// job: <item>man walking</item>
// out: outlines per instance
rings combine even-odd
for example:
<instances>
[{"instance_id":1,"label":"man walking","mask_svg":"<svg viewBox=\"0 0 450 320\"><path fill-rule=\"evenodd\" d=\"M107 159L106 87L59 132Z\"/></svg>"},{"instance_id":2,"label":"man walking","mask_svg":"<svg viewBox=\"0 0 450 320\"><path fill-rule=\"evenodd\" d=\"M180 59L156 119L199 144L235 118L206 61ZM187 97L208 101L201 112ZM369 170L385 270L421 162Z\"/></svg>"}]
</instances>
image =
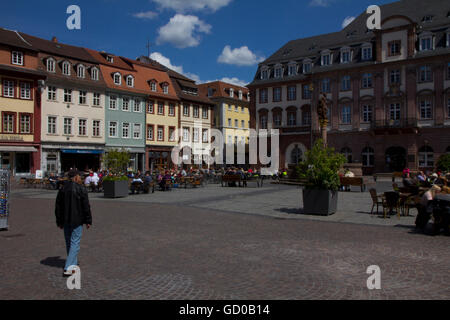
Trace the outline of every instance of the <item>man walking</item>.
<instances>
[{"instance_id":1,"label":"man walking","mask_svg":"<svg viewBox=\"0 0 450 320\"><path fill-rule=\"evenodd\" d=\"M82 184L82 180L79 172L73 170L69 172L69 179L58 193L56 200L55 211L57 227L64 230L65 239L66 243L67 257L63 275L68 276L72 275L72 271L69 270L69 267L78 265L78 261L77 257L80 249L80 244L84 223L88 230L92 224L92 219L87 190Z\"/></svg>"}]
</instances>

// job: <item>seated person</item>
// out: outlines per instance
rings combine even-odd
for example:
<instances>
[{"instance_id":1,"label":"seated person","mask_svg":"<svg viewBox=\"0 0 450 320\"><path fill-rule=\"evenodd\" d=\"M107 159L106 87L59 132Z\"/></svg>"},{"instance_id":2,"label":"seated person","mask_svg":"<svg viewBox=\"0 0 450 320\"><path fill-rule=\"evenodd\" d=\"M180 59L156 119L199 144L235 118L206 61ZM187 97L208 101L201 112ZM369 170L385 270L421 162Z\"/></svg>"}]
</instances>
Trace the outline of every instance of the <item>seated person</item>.
<instances>
[{"instance_id":1,"label":"seated person","mask_svg":"<svg viewBox=\"0 0 450 320\"><path fill-rule=\"evenodd\" d=\"M404 176L403 181L403 185L405 188L416 187L417 185L416 181L410 177L410 173L408 171Z\"/></svg>"},{"instance_id":2,"label":"seated person","mask_svg":"<svg viewBox=\"0 0 450 320\"><path fill-rule=\"evenodd\" d=\"M48 179L53 189L57 189L57 182L58 180L54 173L50 173L50 175Z\"/></svg>"},{"instance_id":3,"label":"seated person","mask_svg":"<svg viewBox=\"0 0 450 320\"><path fill-rule=\"evenodd\" d=\"M423 194L421 201L418 207L418 214L415 221L416 227L423 230L426 226L428 222L430 219L432 212L432 200L435 198L436 194L440 193L441 192L441 188L437 185L433 185L430 189Z\"/></svg>"},{"instance_id":4,"label":"seated person","mask_svg":"<svg viewBox=\"0 0 450 320\"><path fill-rule=\"evenodd\" d=\"M151 176L149 171L148 170L145 174L144 181L144 193L148 194L150 189L150 184L151 184L153 180Z\"/></svg>"},{"instance_id":5,"label":"seated person","mask_svg":"<svg viewBox=\"0 0 450 320\"><path fill-rule=\"evenodd\" d=\"M132 195L133 193L134 195L137 190L138 195L139 193L139 191L142 187L144 183L142 179L139 177L135 177L132 179L131 186L131 191Z\"/></svg>"},{"instance_id":6,"label":"seated person","mask_svg":"<svg viewBox=\"0 0 450 320\"><path fill-rule=\"evenodd\" d=\"M85 187L88 188L90 187L92 182L93 182L93 174L91 171L88 176L86 178L84 182Z\"/></svg>"}]
</instances>

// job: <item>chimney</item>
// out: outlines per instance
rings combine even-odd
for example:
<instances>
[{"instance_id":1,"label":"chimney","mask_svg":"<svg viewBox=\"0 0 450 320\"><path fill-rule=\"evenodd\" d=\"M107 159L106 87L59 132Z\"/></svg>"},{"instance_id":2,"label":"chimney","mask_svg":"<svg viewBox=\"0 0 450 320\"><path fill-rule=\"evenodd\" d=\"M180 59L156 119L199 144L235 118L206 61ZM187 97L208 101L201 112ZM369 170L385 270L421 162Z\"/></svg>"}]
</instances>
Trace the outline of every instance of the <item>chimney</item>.
<instances>
[{"instance_id":1,"label":"chimney","mask_svg":"<svg viewBox=\"0 0 450 320\"><path fill-rule=\"evenodd\" d=\"M53 36L51 41L54 43L58 43L58 41L56 37L54 36Z\"/></svg>"}]
</instances>

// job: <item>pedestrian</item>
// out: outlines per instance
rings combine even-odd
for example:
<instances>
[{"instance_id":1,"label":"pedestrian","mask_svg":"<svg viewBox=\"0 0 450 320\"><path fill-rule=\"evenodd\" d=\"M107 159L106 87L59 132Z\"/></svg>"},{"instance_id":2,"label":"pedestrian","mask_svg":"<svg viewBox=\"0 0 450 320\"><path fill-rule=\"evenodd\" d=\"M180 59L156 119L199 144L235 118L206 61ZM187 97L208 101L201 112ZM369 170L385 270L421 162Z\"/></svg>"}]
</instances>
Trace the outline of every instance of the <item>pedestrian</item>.
<instances>
[{"instance_id":1,"label":"pedestrian","mask_svg":"<svg viewBox=\"0 0 450 320\"><path fill-rule=\"evenodd\" d=\"M56 199L55 212L57 226L64 231L67 255L63 276L71 276L73 272L68 269L73 266L78 266L78 256L83 228L85 224L88 230L92 224L92 218L87 189L83 186L81 177L79 172L73 170L69 172L69 181L65 183L63 188L59 191Z\"/></svg>"}]
</instances>

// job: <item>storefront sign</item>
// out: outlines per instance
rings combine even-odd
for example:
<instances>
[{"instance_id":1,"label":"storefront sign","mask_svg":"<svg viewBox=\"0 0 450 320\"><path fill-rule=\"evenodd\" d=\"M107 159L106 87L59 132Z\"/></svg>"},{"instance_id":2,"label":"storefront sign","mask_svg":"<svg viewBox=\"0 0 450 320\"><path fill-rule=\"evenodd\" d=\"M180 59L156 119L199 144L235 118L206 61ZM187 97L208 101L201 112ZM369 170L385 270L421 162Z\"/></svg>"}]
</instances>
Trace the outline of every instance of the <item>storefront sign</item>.
<instances>
[{"instance_id":1,"label":"storefront sign","mask_svg":"<svg viewBox=\"0 0 450 320\"><path fill-rule=\"evenodd\" d=\"M89 150L71 149L61 149L62 154L63 153L70 154L102 154L105 152L102 150Z\"/></svg>"},{"instance_id":2,"label":"storefront sign","mask_svg":"<svg viewBox=\"0 0 450 320\"><path fill-rule=\"evenodd\" d=\"M7 141L24 141L23 136L11 135L0 135L0 140Z\"/></svg>"}]
</instances>

